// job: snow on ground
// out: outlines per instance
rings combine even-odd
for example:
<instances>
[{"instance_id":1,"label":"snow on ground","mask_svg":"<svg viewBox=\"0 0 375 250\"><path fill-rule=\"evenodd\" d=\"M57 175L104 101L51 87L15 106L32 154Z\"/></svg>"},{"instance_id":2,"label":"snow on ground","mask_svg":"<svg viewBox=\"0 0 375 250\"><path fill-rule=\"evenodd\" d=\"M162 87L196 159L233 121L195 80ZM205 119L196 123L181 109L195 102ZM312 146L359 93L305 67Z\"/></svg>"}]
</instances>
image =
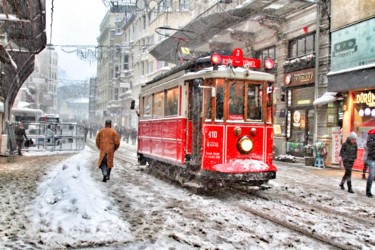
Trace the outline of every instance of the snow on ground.
<instances>
[{"instance_id":1,"label":"snow on ground","mask_svg":"<svg viewBox=\"0 0 375 250\"><path fill-rule=\"evenodd\" d=\"M223 193L211 197L196 195L184 189L148 175L135 165L116 159L111 178L107 183L100 182L102 177L97 165L98 152L86 146L82 152L25 152L24 157L16 157L0 164L0 203L3 213L0 213L0 249L51 249L92 247L87 249L261 249L333 249L325 244L279 226L245 211L249 207L263 207L262 212L271 211L270 216L287 217L275 211L284 208L291 212L297 203L297 209L304 209L303 204L311 204L311 211L298 211L293 223L308 221L313 229L324 235L334 235L331 231L335 231L336 241L346 237L360 248L369 249L375 245L375 229L363 230L375 220L374 199L369 199L364 195L365 181L360 179L360 172L353 173L354 195L342 190L337 186L343 174L342 170L319 169L291 163L277 163L278 169L277 178L269 183L272 189L260 192L266 199L239 193ZM348 228L343 231L324 226L325 217L315 219L314 209L323 208L336 217L347 214L359 217L364 221L368 218L368 223L359 222L345 218ZM123 143L116 154L136 157L133 146ZM365 242L358 242L357 237L367 237ZM298 201L303 201L301 208ZM288 206L281 206L285 202Z\"/></svg>"},{"instance_id":2,"label":"snow on ground","mask_svg":"<svg viewBox=\"0 0 375 250\"><path fill-rule=\"evenodd\" d=\"M41 183L38 189L38 195L33 204L26 208L26 214L32 223L29 233L31 235L40 235L40 240L52 247L64 245L68 246L73 245L77 240L86 244L116 242L124 242L131 239L128 223L119 218L116 207L108 196L100 190L88 172L87 167L91 165L87 164L93 153L88 150L84 150L79 154L74 155L68 159L53 167L52 172L51 170Z\"/></svg>"}]
</instances>

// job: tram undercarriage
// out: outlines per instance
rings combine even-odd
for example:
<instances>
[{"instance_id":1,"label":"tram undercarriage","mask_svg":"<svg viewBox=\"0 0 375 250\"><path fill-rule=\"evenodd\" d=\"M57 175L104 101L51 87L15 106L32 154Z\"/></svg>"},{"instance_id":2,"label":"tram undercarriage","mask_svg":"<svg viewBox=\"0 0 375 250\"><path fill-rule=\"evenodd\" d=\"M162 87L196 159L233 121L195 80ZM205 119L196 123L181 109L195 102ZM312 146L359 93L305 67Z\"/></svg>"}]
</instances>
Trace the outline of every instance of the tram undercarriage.
<instances>
[{"instance_id":1,"label":"tram undercarriage","mask_svg":"<svg viewBox=\"0 0 375 250\"><path fill-rule=\"evenodd\" d=\"M268 180L276 178L276 172L267 172L239 173L230 174L203 170L195 166L185 165L175 165L154 159L141 157L142 161L139 161L141 165L147 164L146 172L156 177L169 180L170 181L175 182L195 193L204 194L209 194L221 189L224 189L234 187L248 187L263 188L262 185L268 183Z\"/></svg>"}]
</instances>

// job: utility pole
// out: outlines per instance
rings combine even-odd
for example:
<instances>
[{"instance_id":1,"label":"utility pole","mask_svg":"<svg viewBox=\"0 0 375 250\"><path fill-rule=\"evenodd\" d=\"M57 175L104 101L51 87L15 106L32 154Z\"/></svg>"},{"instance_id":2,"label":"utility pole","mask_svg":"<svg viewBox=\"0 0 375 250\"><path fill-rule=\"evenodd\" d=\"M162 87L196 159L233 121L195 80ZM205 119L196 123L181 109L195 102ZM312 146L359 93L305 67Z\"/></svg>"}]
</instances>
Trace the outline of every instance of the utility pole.
<instances>
[{"instance_id":1,"label":"utility pole","mask_svg":"<svg viewBox=\"0 0 375 250\"><path fill-rule=\"evenodd\" d=\"M320 0L316 0L316 6L317 12L316 10L317 16L316 21L316 25L315 46L315 71L314 96L314 100L318 99L319 81L319 64L320 50L319 45L320 47L320 40L319 42L320 36ZM314 105L314 128L313 143L317 142L318 124L318 112L317 105Z\"/></svg>"}]
</instances>

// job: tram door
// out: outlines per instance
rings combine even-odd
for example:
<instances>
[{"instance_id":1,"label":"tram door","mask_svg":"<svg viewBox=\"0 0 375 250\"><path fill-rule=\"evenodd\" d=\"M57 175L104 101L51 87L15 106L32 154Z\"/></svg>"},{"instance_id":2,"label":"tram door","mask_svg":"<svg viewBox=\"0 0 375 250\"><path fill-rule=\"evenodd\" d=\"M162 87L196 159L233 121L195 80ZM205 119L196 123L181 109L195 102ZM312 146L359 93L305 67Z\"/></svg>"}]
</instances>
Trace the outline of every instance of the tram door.
<instances>
[{"instance_id":1,"label":"tram door","mask_svg":"<svg viewBox=\"0 0 375 250\"><path fill-rule=\"evenodd\" d=\"M202 115L203 97L202 90L199 86L199 83L197 83L194 80L193 83L189 84L188 97L188 123L192 123L192 130L190 135L192 144L191 156L191 160L190 165L195 166L200 166L201 159L202 157L201 153L202 135L202 120L201 113Z\"/></svg>"}]
</instances>

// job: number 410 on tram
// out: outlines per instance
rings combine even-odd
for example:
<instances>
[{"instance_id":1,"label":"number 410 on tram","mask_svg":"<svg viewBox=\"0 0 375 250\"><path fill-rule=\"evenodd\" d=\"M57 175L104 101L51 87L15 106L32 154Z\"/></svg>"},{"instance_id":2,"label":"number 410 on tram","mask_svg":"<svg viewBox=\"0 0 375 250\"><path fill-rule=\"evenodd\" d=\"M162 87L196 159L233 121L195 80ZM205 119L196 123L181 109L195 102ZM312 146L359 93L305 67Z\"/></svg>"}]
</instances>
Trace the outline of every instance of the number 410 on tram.
<instances>
[{"instance_id":1,"label":"number 410 on tram","mask_svg":"<svg viewBox=\"0 0 375 250\"><path fill-rule=\"evenodd\" d=\"M199 58L174 68L149 82L140 90L140 114L138 128L138 160L141 165L148 163L148 171L162 175L177 181L184 186L197 190L208 190L235 185L260 186L269 180L276 178L276 168L272 163L273 134L272 111L273 84L275 80L274 75L250 69L259 67L260 61L256 59L238 57L236 49L231 56L222 56L215 54L210 57Z\"/></svg>"}]
</instances>

